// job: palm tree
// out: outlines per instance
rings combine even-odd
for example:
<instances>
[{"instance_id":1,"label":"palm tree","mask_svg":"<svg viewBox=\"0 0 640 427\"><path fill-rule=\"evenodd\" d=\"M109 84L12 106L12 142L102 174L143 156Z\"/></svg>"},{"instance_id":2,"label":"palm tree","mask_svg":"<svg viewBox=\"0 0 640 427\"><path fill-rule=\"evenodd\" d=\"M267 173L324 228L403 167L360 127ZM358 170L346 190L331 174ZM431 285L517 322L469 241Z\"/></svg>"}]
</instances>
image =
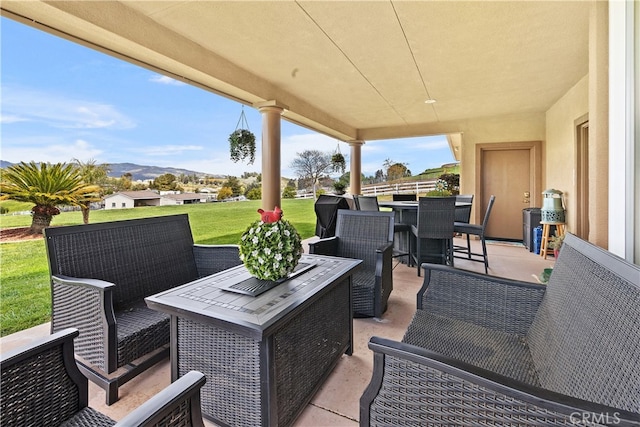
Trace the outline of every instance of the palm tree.
<instances>
[{"instance_id":1,"label":"palm tree","mask_svg":"<svg viewBox=\"0 0 640 427\"><path fill-rule=\"evenodd\" d=\"M95 185L100 187L100 192L99 197L103 196L102 186L105 182L108 176L110 169L108 164L97 164L94 159L89 159L88 161L84 162L74 158L72 161L76 170L80 175L84 183L88 185ZM90 204L94 199L80 204L84 223L89 224Z\"/></svg>"},{"instance_id":2,"label":"palm tree","mask_svg":"<svg viewBox=\"0 0 640 427\"><path fill-rule=\"evenodd\" d=\"M100 190L99 186L85 184L81 176L73 165L61 163L54 164L42 163L38 164L33 161L29 163L22 162L11 166L2 172L0 184L0 200L12 199L18 201L34 203L32 221L30 232L34 234L41 234L44 228L49 226L54 215L58 215L60 212L57 206L66 205L77 206L99 200L98 194Z\"/></svg>"}]
</instances>

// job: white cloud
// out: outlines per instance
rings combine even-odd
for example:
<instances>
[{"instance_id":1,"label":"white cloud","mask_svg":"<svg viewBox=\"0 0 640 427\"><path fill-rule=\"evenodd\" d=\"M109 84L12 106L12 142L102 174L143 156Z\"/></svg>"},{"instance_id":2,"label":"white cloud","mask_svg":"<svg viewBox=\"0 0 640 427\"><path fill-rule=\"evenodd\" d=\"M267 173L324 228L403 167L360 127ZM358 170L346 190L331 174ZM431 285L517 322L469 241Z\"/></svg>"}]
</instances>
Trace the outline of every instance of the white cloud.
<instances>
[{"instance_id":1,"label":"white cloud","mask_svg":"<svg viewBox=\"0 0 640 427\"><path fill-rule=\"evenodd\" d=\"M159 75L154 75L148 80L154 83L164 84L169 85L181 86L186 85L186 83L179 81L167 76Z\"/></svg>"},{"instance_id":2,"label":"white cloud","mask_svg":"<svg viewBox=\"0 0 640 427\"><path fill-rule=\"evenodd\" d=\"M17 115L0 115L0 123L4 123L8 124L28 121L28 119Z\"/></svg>"},{"instance_id":3,"label":"white cloud","mask_svg":"<svg viewBox=\"0 0 640 427\"><path fill-rule=\"evenodd\" d=\"M31 89L3 86L2 90L3 98L2 102L4 113L7 117L14 118L13 122L2 121L5 123L14 123L18 121L28 121L56 128L87 129L105 128L120 129L127 129L135 127L135 122L112 105L81 99L75 99L64 95Z\"/></svg>"},{"instance_id":4,"label":"white cloud","mask_svg":"<svg viewBox=\"0 0 640 427\"><path fill-rule=\"evenodd\" d=\"M155 145L132 149L131 151L139 153L150 156L172 156L181 155L187 152L194 151L200 151L204 149L204 146L194 145Z\"/></svg>"},{"instance_id":5,"label":"white cloud","mask_svg":"<svg viewBox=\"0 0 640 427\"><path fill-rule=\"evenodd\" d=\"M96 158L101 155L103 151L94 147L86 141L80 139L70 144L66 144L60 141L52 142L45 144L34 144L24 145L20 144L13 146L2 146L2 159L14 163L22 161L48 162L53 163L64 162L70 162L73 157L82 160L86 160Z\"/></svg>"}]
</instances>

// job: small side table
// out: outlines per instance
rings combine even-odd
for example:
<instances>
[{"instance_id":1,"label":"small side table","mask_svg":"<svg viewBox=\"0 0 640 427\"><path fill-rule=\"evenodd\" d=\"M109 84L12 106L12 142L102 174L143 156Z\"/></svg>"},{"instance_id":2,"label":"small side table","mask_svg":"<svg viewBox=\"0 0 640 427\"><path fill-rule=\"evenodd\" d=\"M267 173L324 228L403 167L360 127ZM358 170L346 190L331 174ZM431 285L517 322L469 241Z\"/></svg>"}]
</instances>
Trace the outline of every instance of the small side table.
<instances>
[{"instance_id":1,"label":"small side table","mask_svg":"<svg viewBox=\"0 0 640 427\"><path fill-rule=\"evenodd\" d=\"M550 222L542 221L539 223L543 225L541 242L540 247L540 256L546 259L547 255L548 247L550 236L549 237L551 225L555 225L556 229L556 236L563 236L565 232L565 222Z\"/></svg>"}]
</instances>

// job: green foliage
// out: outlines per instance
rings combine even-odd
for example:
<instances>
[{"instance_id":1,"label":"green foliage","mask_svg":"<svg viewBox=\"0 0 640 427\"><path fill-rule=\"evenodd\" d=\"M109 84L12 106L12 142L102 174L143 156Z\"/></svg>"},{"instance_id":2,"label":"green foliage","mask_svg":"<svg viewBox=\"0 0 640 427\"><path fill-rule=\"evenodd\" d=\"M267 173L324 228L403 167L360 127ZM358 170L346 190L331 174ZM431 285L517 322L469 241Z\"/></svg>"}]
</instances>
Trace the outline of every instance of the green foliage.
<instances>
[{"instance_id":1,"label":"green foliage","mask_svg":"<svg viewBox=\"0 0 640 427\"><path fill-rule=\"evenodd\" d=\"M400 163L395 163L388 167L387 172L387 180L392 181L398 180L409 175L406 174L410 173L405 165Z\"/></svg>"},{"instance_id":2,"label":"green foliage","mask_svg":"<svg viewBox=\"0 0 640 427\"><path fill-rule=\"evenodd\" d=\"M294 226L288 220L281 220L271 223L264 223L259 219L247 228L241 237L240 246L240 257L248 271L258 279L275 281L284 277L294 269L302 254L301 238Z\"/></svg>"},{"instance_id":3,"label":"green foliage","mask_svg":"<svg viewBox=\"0 0 640 427\"><path fill-rule=\"evenodd\" d=\"M243 194L241 182L239 181L237 177L233 176L229 176L227 180L222 186L230 188L232 192L232 196L235 197L239 196Z\"/></svg>"},{"instance_id":4,"label":"green foliage","mask_svg":"<svg viewBox=\"0 0 640 427\"><path fill-rule=\"evenodd\" d=\"M170 173L169 173L158 176L157 179L156 177L150 187L162 191L180 191L183 189L179 185L176 176Z\"/></svg>"},{"instance_id":5,"label":"green foliage","mask_svg":"<svg viewBox=\"0 0 640 427\"><path fill-rule=\"evenodd\" d=\"M217 197L218 200L224 200L229 198L232 197L233 193L232 189L229 187L227 187L226 186L219 189Z\"/></svg>"},{"instance_id":6,"label":"green foliage","mask_svg":"<svg viewBox=\"0 0 640 427\"><path fill-rule=\"evenodd\" d=\"M255 137L253 133L246 129L239 129L230 134L229 138L230 148L230 157L232 161L237 162L241 160L248 159L247 164L253 164L255 157L255 152L256 148L255 143Z\"/></svg>"},{"instance_id":7,"label":"green foliage","mask_svg":"<svg viewBox=\"0 0 640 427\"><path fill-rule=\"evenodd\" d=\"M246 197L250 200L260 200L262 195L261 192L261 188L262 187L258 186L252 188L246 192Z\"/></svg>"},{"instance_id":8,"label":"green foliage","mask_svg":"<svg viewBox=\"0 0 640 427\"><path fill-rule=\"evenodd\" d=\"M346 168L346 161L344 156L340 153L337 153L332 155L331 161L332 165L332 170L335 172L345 173L344 172Z\"/></svg>"},{"instance_id":9,"label":"green foliage","mask_svg":"<svg viewBox=\"0 0 640 427\"><path fill-rule=\"evenodd\" d=\"M0 202L0 206L8 211L6 213L10 213L28 211L32 208L33 204L28 202L20 202L12 200L4 200Z\"/></svg>"},{"instance_id":10,"label":"green foliage","mask_svg":"<svg viewBox=\"0 0 640 427\"><path fill-rule=\"evenodd\" d=\"M61 213L56 206L80 206L99 200L100 186L91 185L84 182L82 176L72 164L57 163L57 164L39 163L33 162L28 163L22 162L11 166L2 172L2 177L0 185L1 200L11 200L34 203L31 227L31 232L35 234L41 233L43 228L49 225L53 216Z\"/></svg>"},{"instance_id":11,"label":"green foliage","mask_svg":"<svg viewBox=\"0 0 640 427\"><path fill-rule=\"evenodd\" d=\"M294 199L296 195L296 190L294 187L288 186L286 187L285 187L282 193L282 198L287 199Z\"/></svg>"},{"instance_id":12,"label":"green foliage","mask_svg":"<svg viewBox=\"0 0 640 427\"><path fill-rule=\"evenodd\" d=\"M447 190L432 190L426 193L426 197L447 197L452 195L451 191Z\"/></svg>"},{"instance_id":13,"label":"green foliage","mask_svg":"<svg viewBox=\"0 0 640 427\"><path fill-rule=\"evenodd\" d=\"M44 323L50 320L50 287L45 245L43 240L32 240L16 243L0 243L0 257L2 264L0 271L0 332L2 336ZM241 234L246 230L247 225L259 218L257 210L260 206L261 201L246 201L244 202L195 204L175 206L143 207L132 209L101 210L92 212L92 223L185 213L189 215L190 222L195 242L203 244L239 244ZM314 199L284 199L282 203L282 208L288 221L293 224L304 240L315 234L315 222ZM57 219L57 226L82 224L82 212L62 212ZM21 227L29 225L30 216L26 215L2 216L2 227Z\"/></svg>"},{"instance_id":14,"label":"green foliage","mask_svg":"<svg viewBox=\"0 0 640 427\"><path fill-rule=\"evenodd\" d=\"M337 181L333 183L333 187L334 189L336 194L340 195L345 194L345 190L347 186L347 184L341 181Z\"/></svg>"},{"instance_id":15,"label":"green foliage","mask_svg":"<svg viewBox=\"0 0 640 427\"><path fill-rule=\"evenodd\" d=\"M459 190L460 182L460 175L456 173L457 174L451 173L445 173L439 176L439 180L445 181L447 185L447 189L454 191Z\"/></svg>"}]
</instances>

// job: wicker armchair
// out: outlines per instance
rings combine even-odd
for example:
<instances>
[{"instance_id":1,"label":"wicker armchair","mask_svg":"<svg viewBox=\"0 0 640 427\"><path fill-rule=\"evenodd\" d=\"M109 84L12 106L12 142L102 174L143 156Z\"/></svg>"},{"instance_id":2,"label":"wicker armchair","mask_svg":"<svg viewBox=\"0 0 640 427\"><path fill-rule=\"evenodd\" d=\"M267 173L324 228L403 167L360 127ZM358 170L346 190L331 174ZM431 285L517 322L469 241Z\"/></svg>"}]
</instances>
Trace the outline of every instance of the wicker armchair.
<instances>
[{"instance_id":1,"label":"wicker armchair","mask_svg":"<svg viewBox=\"0 0 640 427\"><path fill-rule=\"evenodd\" d=\"M159 426L174 427L204 426L200 406L200 390L205 382L205 375L192 370L129 414L118 423L105 415L88 406L88 380L79 370L74 360L73 339L79 335L76 329L66 329L31 344L2 355L0 360L1 374L0 386L2 390L0 397L0 425L5 426L41 426L54 427L58 426L89 427L118 426Z\"/></svg>"},{"instance_id":2,"label":"wicker armchair","mask_svg":"<svg viewBox=\"0 0 640 427\"><path fill-rule=\"evenodd\" d=\"M394 222L394 212L355 211L351 210L338 210L336 229L336 235L331 238L323 239L309 243L309 253L314 254L327 255L359 259L363 260L361 268L354 273L352 280L352 289L353 311L355 317L381 317L386 309L389 296L393 288L392 265Z\"/></svg>"},{"instance_id":3,"label":"wicker armchair","mask_svg":"<svg viewBox=\"0 0 640 427\"><path fill-rule=\"evenodd\" d=\"M46 228L44 232L51 276L52 296L52 333L67 328L77 328L80 334L74 345L81 372L106 391L106 403L110 405L118 400L118 387L169 355L169 317L147 307L143 298L241 263L236 245L194 245L187 214L167 216L75 226Z\"/></svg>"},{"instance_id":4,"label":"wicker armchair","mask_svg":"<svg viewBox=\"0 0 640 427\"><path fill-rule=\"evenodd\" d=\"M372 378L360 401L360 426L420 425L441 426L448 425L640 425L640 267L568 234L547 286L499 278L443 266L424 264L424 284L418 295L418 309L401 342L373 337L368 345L374 352L374 370Z\"/></svg>"}]
</instances>

